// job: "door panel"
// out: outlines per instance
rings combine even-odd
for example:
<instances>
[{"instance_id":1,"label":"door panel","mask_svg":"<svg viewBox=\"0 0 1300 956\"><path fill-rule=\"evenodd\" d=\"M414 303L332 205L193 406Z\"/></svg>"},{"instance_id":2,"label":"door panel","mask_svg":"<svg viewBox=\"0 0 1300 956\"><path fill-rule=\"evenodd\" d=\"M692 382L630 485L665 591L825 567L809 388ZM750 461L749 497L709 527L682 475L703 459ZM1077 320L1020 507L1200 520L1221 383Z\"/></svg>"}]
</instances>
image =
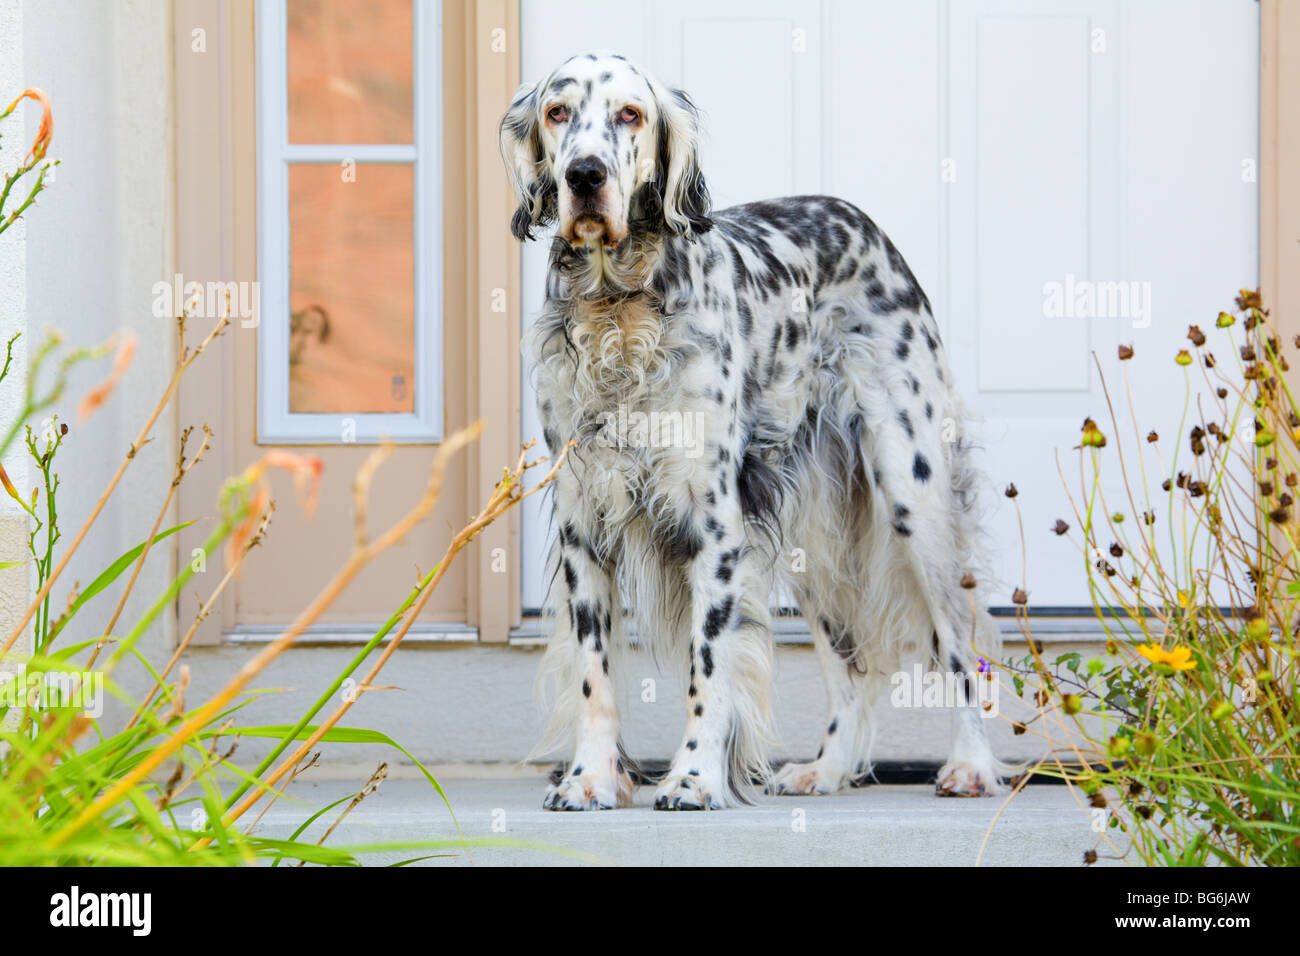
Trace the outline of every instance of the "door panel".
<instances>
[{"instance_id":1,"label":"door panel","mask_svg":"<svg viewBox=\"0 0 1300 956\"><path fill-rule=\"evenodd\" d=\"M810 191L838 195L864 208L899 247L935 306L958 386L974 418L990 487L988 521L1002 605L1021 578L1021 538L1014 508L992 490L1014 480L1019 489L1034 606L1086 607L1088 598L1079 552L1046 529L1068 511L1056 457L1071 465L1083 417L1104 418L1106 405L1093 352L1116 385L1115 346L1131 343L1144 361L1129 368L1143 428L1175 429L1183 400L1183 371L1171 361L1192 322L1208 323L1239 288L1255 284L1257 273L1256 187L1241 171L1257 149L1258 5L1227 0L1116 2L1112 0L824 0L820 3L665 0L602 8L598 23L562 0L523 0L522 77L535 80L572 54L591 47L615 48L691 94L704 112L703 168L717 205ZM524 608L539 607L544 597L543 565L549 525L545 502L538 501L524 517ZM547 244L537 241L524 250L524 326L541 309ZM1055 313L1045 290L1091 288L1115 306L1091 317ZM524 435L539 435L526 368ZM1106 484L1106 500L1129 511L1122 485Z\"/></svg>"}]
</instances>

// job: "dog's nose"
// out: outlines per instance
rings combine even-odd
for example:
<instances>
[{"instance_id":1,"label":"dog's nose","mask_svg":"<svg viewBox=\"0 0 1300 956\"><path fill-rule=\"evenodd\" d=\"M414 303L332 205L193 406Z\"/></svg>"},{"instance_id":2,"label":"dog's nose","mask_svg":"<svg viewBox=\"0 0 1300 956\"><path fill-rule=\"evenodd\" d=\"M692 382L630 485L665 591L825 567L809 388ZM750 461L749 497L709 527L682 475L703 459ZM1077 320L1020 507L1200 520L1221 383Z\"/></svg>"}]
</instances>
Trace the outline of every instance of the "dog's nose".
<instances>
[{"instance_id":1,"label":"dog's nose","mask_svg":"<svg viewBox=\"0 0 1300 956\"><path fill-rule=\"evenodd\" d=\"M575 161L570 165L565 174L566 183L575 195L585 197L591 197L603 185L607 177L604 165L597 158L590 156Z\"/></svg>"}]
</instances>

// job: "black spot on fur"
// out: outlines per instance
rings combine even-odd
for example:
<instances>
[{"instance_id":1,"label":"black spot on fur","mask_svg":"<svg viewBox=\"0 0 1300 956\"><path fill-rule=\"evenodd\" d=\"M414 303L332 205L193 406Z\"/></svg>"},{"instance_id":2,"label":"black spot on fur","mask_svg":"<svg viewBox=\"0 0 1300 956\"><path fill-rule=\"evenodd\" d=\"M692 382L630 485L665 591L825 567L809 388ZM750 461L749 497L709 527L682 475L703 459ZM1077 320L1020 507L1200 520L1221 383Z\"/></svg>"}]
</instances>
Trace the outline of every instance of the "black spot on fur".
<instances>
[{"instance_id":1,"label":"black spot on fur","mask_svg":"<svg viewBox=\"0 0 1300 956\"><path fill-rule=\"evenodd\" d=\"M738 488L742 512L747 518L775 535L778 525L781 503L781 478L778 470L765 460L755 447L751 446L746 449L737 477Z\"/></svg>"},{"instance_id":2,"label":"black spot on fur","mask_svg":"<svg viewBox=\"0 0 1300 956\"><path fill-rule=\"evenodd\" d=\"M663 557L671 562L684 563L694 559L703 546L703 540L688 516L682 516L670 530L659 529L657 539L658 547Z\"/></svg>"},{"instance_id":3,"label":"black spot on fur","mask_svg":"<svg viewBox=\"0 0 1300 956\"><path fill-rule=\"evenodd\" d=\"M728 595L722 602L711 607L707 613L703 627L703 633L706 639L715 639L729 621L734 605L734 598Z\"/></svg>"},{"instance_id":4,"label":"black spot on fur","mask_svg":"<svg viewBox=\"0 0 1300 956\"><path fill-rule=\"evenodd\" d=\"M931 468L926 458L918 452L914 457L912 472L915 479L919 482L923 483L929 480L931 473Z\"/></svg>"},{"instance_id":5,"label":"black spot on fur","mask_svg":"<svg viewBox=\"0 0 1300 956\"><path fill-rule=\"evenodd\" d=\"M899 410L898 419L900 424L904 430L906 436L910 439L914 438L914 428L907 410Z\"/></svg>"},{"instance_id":6,"label":"black spot on fur","mask_svg":"<svg viewBox=\"0 0 1300 956\"><path fill-rule=\"evenodd\" d=\"M579 602L573 605L577 638L580 643L589 635L594 635L596 631L596 622L593 615L591 606L585 602Z\"/></svg>"}]
</instances>

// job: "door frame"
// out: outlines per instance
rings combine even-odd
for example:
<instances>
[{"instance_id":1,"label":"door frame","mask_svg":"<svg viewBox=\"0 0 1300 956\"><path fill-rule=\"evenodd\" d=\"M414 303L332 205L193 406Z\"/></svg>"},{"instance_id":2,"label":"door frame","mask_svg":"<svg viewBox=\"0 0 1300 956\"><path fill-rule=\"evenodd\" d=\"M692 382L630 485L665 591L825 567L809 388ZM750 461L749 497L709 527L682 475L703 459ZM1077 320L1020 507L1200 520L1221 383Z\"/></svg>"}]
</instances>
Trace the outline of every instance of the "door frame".
<instances>
[{"instance_id":1,"label":"door frame","mask_svg":"<svg viewBox=\"0 0 1300 956\"><path fill-rule=\"evenodd\" d=\"M513 316L521 294L520 251L506 227L513 199L497 153L497 123L520 79L520 0L443 0L444 163L444 313L447 323L464 322L466 354L447 353L447 370L462 366L470 420L481 417L490 427L464 460L470 493L485 501L505 465L516 459L522 429L520 342ZM180 274L234 278L255 276L254 89L253 0L177 0L173 12L176 137L176 264ZM1300 334L1300 115L1286 106L1288 91L1300 90L1300 4L1260 0L1259 87L1259 282L1282 334ZM535 639L536 622L521 622L521 519L517 509L482 533L462 559L471 564L464 636L488 643ZM203 419L217 395L225 403L236 386L234 348L227 342L205 361L195 365L182 390L173 427ZM182 488L182 511L206 514L233 462L233 416L221 415L212 423L216 433L208 469L195 469ZM195 643L218 644L234 624L234 596L229 591L196 636ZM189 55L195 23L208 26L207 57ZM219 222L213 223L211 195L218 195ZM1300 388L1299 366L1290 375Z\"/></svg>"}]
</instances>

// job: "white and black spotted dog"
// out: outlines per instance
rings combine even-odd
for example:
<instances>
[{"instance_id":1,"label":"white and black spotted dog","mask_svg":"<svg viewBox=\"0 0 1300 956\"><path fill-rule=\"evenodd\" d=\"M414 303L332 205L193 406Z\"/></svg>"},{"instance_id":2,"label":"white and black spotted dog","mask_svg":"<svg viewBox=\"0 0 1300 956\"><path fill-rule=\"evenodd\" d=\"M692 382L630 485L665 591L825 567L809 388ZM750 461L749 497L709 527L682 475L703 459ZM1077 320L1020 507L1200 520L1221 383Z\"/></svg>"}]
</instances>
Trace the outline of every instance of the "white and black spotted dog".
<instances>
[{"instance_id":1,"label":"white and black spotted dog","mask_svg":"<svg viewBox=\"0 0 1300 956\"><path fill-rule=\"evenodd\" d=\"M698 114L686 94L667 88L620 55L601 53L570 58L540 83L521 87L501 124L501 146L520 204L511 228L521 241L539 227L559 223L550 258L546 305L532 336L541 419L551 452L578 440L553 491L558 532L551 593L557 621L542 673L559 681L550 744L570 738L572 763L544 800L551 809L596 809L630 805L635 781L620 747L612 653L625 643L624 607L642 643L690 668L685 737L654 797L656 809L714 809L744 801L756 782L776 793L832 793L869 771L870 709L888 678L912 658L963 676L998 649L998 633L982 604L958 583L975 568L975 478L960 431L962 416L931 307L899 252L865 214L847 202L825 197L785 198L713 211L697 160ZM818 759L769 773L771 651L769 604L777 574L785 574L815 639L829 694L830 714ZM992 756L969 678L955 682L961 697L952 757L939 773L938 793L973 796L998 792L1005 767Z\"/></svg>"}]
</instances>

